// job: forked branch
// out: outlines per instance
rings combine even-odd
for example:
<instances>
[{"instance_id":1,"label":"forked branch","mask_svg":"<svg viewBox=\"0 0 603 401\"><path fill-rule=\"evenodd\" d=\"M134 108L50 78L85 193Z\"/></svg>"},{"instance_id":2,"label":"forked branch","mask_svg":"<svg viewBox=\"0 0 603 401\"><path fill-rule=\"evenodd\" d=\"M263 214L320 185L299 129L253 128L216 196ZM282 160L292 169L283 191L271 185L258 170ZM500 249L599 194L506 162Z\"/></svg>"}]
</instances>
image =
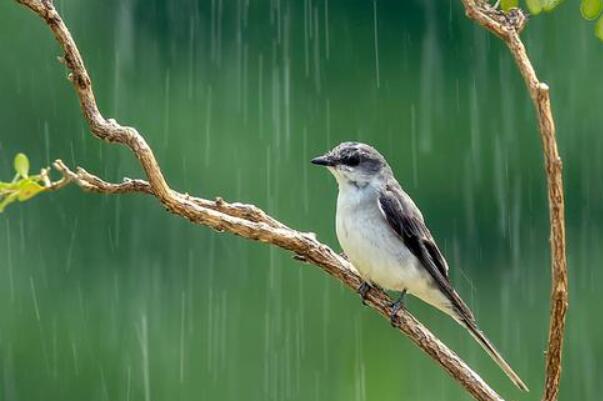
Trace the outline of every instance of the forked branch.
<instances>
[{"instance_id":1,"label":"forked branch","mask_svg":"<svg viewBox=\"0 0 603 401\"><path fill-rule=\"evenodd\" d=\"M212 201L176 192L169 187L151 149L145 140L134 128L120 125L116 121L105 119L98 110L90 78L76 44L61 17L50 0L16 0L44 19L64 52L63 60L70 71L69 77L78 96L83 113L93 135L106 142L122 144L130 149L140 162L148 180L126 180L118 184L109 183L79 168L74 172L58 160L54 167L63 173L63 179L55 183L49 182L49 189L57 189L73 181L87 191L111 194L139 192L156 197L168 211L185 218L196 224L204 225L219 231L226 231L250 239L269 243L292 252L307 262L318 266L352 290L356 290L361 283L361 279L350 264L327 246L317 241L314 235L294 230L276 220L255 206L237 203L227 203L220 199ZM406 310L401 310L397 328L440 365L476 399L482 401L502 401L501 397L495 392L453 352L448 348ZM548 119L541 120L541 132L544 126L552 136L552 143L545 141L545 145L551 147L555 157L547 158L547 166L551 165L549 176L554 176L557 167L559 171L559 185L556 189L561 190L560 171L554 138L554 132L547 90L538 82L526 56L527 63L519 64L520 69L527 69L534 78L526 79L530 88L534 87L536 92L535 103L549 110ZM367 294L367 304L384 317L389 318L391 299L383 292L376 289ZM474 1L464 0L469 15L501 36L508 35L502 30L498 31L500 22L494 19L483 17ZM561 206L556 209L555 219L559 218L563 229L563 209L562 192L558 192ZM509 35L514 47L523 46L517 35ZM561 235L560 250L564 260L564 243ZM562 341L563 325L557 338ZM558 271L565 272L565 262ZM566 303L560 302L564 312Z\"/></svg>"},{"instance_id":2,"label":"forked branch","mask_svg":"<svg viewBox=\"0 0 603 401\"><path fill-rule=\"evenodd\" d=\"M116 121L105 119L100 113L96 103L91 81L77 46L61 17L50 0L16 0L44 19L64 52L63 61L70 71L69 77L78 96L83 114L94 136L107 142L125 145L135 154L149 181L127 180L119 184L111 184L80 169L73 172L58 160L54 166L64 174L63 179L56 183L49 183L49 189L57 189L72 181L89 191L111 194L134 192L140 192L156 197L168 211L185 218L196 224L204 225L219 231L226 231L247 238L272 244L294 253L307 262L318 266L354 291L361 283L361 279L350 264L327 246L317 241L314 235L296 231L277 221L255 206L235 203L231 204L219 199L212 201L179 193L169 187L151 149L143 137L133 128L120 125ZM409 313L402 309L397 328L406 335L420 348L438 363L476 399L482 401L501 401L500 396L493 390L453 352L447 347ZM391 310L391 299L382 291L374 290L368 293L367 304L387 319Z\"/></svg>"},{"instance_id":3,"label":"forked branch","mask_svg":"<svg viewBox=\"0 0 603 401\"><path fill-rule=\"evenodd\" d=\"M69 78L78 96L83 114L93 135L106 142L122 144L130 149L138 159L149 181L127 180L119 184L108 183L80 168L74 172L58 160L54 166L65 175L56 185L51 183L51 188L59 188L72 181L87 191L111 194L138 192L156 197L167 210L196 224L207 226L215 230L229 232L246 238L271 244L292 252L305 261L319 267L352 290L356 290L362 281L351 265L331 249L318 241L313 234L296 231L277 221L255 206L236 203L227 203L220 199L212 201L179 193L171 189L167 183L152 150L145 140L134 128L120 125L115 120L105 119L101 114L96 103L91 80L75 42L51 0L16 0L44 19L64 52L62 60L70 71ZM501 397L493 390L461 359L406 310L401 310L396 327L441 366L476 399L482 401L502 401ZM391 299L382 291L375 289L367 294L367 304L377 312L388 319L391 311Z\"/></svg>"}]
</instances>

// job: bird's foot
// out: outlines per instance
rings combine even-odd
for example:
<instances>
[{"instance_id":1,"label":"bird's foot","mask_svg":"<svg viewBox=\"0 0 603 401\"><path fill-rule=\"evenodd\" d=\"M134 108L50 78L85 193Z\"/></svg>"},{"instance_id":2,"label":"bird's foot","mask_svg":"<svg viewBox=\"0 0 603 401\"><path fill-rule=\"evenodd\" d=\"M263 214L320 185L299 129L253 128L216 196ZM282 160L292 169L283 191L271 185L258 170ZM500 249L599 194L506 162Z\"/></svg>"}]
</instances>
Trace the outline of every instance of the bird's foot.
<instances>
[{"instance_id":1,"label":"bird's foot","mask_svg":"<svg viewBox=\"0 0 603 401\"><path fill-rule=\"evenodd\" d=\"M400 293L400 295L397 300L390 305L391 306L390 317L390 323L392 327L396 327L398 322L398 317L397 315L400 310L405 306L404 303L404 298L406 294L407 290L405 290Z\"/></svg>"},{"instance_id":2,"label":"bird's foot","mask_svg":"<svg viewBox=\"0 0 603 401\"><path fill-rule=\"evenodd\" d=\"M346 252L343 252L343 251L339 253L339 257L340 256L347 261L349 261L349 260L348 256L344 253Z\"/></svg>"},{"instance_id":3,"label":"bird's foot","mask_svg":"<svg viewBox=\"0 0 603 401\"><path fill-rule=\"evenodd\" d=\"M358 287L357 291L360 296L361 296L362 304L365 305L366 305L366 296L370 289L371 289L371 285L368 283L363 281L361 285Z\"/></svg>"}]
</instances>

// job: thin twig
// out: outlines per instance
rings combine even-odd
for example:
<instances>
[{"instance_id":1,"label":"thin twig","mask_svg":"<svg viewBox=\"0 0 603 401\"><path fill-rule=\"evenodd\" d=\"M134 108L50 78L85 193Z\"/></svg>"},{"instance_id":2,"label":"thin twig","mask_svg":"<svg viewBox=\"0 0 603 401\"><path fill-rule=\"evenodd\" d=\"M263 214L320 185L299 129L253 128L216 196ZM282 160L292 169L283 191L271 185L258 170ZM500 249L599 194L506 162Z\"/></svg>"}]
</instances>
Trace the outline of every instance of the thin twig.
<instances>
[{"instance_id":1,"label":"thin twig","mask_svg":"<svg viewBox=\"0 0 603 401\"><path fill-rule=\"evenodd\" d=\"M142 192L156 197L168 211L185 218L196 224L204 225L219 231L226 231L246 238L269 243L290 251L300 256L307 262L318 266L351 289L356 290L362 281L349 262L320 242L311 234L298 232L277 221L255 206L239 204L230 204L220 199L214 202L174 192L168 185L150 147L141 135L133 128L120 125L116 121L105 119L98 110L89 76L77 46L59 14L50 0L16 0L43 18L47 23L64 52L64 62L70 71L69 78L73 84L79 99L83 114L94 136L107 142L125 145L135 154L145 172L149 182L138 180L128 180L118 184L107 183L81 169L73 172L60 163L55 166L68 177L86 190L107 193ZM453 352L447 347L407 311L401 310L396 327L442 367L476 399L482 401L502 401L501 397L493 390ZM376 289L368 293L367 304L377 312L389 320L391 299L382 290Z\"/></svg>"},{"instance_id":2,"label":"thin twig","mask_svg":"<svg viewBox=\"0 0 603 401\"><path fill-rule=\"evenodd\" d=\"M568 281L566 255L564 211L564 197L562 175L562 163L557 147L554 121L550 103L549 87L544 83L540 82L532 65L524 45L519 35L526 23L526 17L520 9L514 9L505 14L481 0L463 0L467 16L498 36L508 47L526 84L536 110L543 150L548 188L552 281L550 321L548 339L548 349L546 355L545 383L542 401L557 401L561 374L562 351L566 314L568 306Z\"/></svg>"}]
</instances>

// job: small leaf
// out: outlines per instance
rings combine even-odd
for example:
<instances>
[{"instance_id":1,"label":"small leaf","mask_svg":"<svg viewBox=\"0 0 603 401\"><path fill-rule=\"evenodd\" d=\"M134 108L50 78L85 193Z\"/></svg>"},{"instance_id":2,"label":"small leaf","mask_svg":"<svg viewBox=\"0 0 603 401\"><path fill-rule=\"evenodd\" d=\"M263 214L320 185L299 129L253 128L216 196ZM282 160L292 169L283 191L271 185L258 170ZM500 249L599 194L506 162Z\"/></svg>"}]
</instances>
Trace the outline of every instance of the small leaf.
<instances>
[{"instance_id":1,"label":"small leaf","mask_svg":"<svg viewBox=\"0 0 603 401\"><path fill-rule=\"evenodd\" d=\"M20 181L16 181L18 182L9 182L11 183L0 182L0 195L5 192L9 192L18 191L18 188Z\"/></svg>"},{"instance_id":2,"label":"small leaf","mask_svg":"<svg viewBox=\"0 0 603 401\"><path fill-rule=\"evenodd\" d=\"M45 190L45 188L36 182L32 180L23 180L19 187L18 196L18 200L22 202L32 198L39 193Z\"/></svg>"},{"instance_id":3,"label":"small leaf","mask_svg":"<svg viewBox=\"0 0 603 401\"><path fill-rule=\"evenodd\" d=\"M518 6L518 0L501 0L500 4L503 11L507 12L513 8L517 8Z\"/></svg>"},{"instance_id":4,"label":"small leaf","mask_svg":"<svg viewBox=\"0 0 603 401\"><path fill-rule=\"evenodd\" d=\"M602 42L603 40L603 16L601 16L598 20L595 25L595 34Z\"/></svg>"},{"instance_id":5,"label":"small leaf","mask_svg":"<svg viewBox=\"0 0 603 401\"><path fill-rule=\"evenodd\" d=\"M544 11L549 12L553 10L560 4L564 1L562 0L541 0L542 7Z\"/></svg>"},{"instance_id":6,"label":"small leaf","mask_svg":"<svg viewBox=\"0 0 603 401\"><path fill-rule=\"evenodd\" d=\"M543 2L540 0L526 0L526 5L529 12L533 15L537 15L542 12L543 8Z\"/></svg>"},{"instance_id":7,"label":"small leaf","mask_svg":"<svg viewBox=\"0 0 603 401\"><path fill-rule=\"evenodd\" d=\"M6 207L7 206L11 203L17 200L18 194L19 193L12 193L10 194L0 201L0 213L2 213Z\"/></svg>"},{"instance_id":8,"label":"small leaf","mask_svg":"<svg viewBox=\"0 0 603 401\"><path fill-rule=\"evenodd\" d=\"M603 0L581 0L580 10L583 17L588 20L593 20L597 18L601 12L603 8Z\"/></svg>"},{"instance_id":9,"label":"small leaf","mask_svg":"<svg viewBox=\"0 0 603 401\"><path fill-rule=\"evenodd\" d=\"M14 162L14 166L15 170L21 177L26 178L28 177L29 167L29 161L26 155L22 153L18 153L15 157Z\"/></svg>"}]
</instances>

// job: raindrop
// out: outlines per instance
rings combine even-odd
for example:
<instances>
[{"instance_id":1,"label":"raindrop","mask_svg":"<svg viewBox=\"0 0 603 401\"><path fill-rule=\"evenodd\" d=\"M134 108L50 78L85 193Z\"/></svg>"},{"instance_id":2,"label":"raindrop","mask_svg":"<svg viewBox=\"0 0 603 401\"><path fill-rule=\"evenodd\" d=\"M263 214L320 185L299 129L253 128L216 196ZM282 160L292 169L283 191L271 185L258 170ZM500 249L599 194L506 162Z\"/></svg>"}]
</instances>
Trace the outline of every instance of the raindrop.
<instances>
[{"instance_id":1,"label":"raindrop","mask_svg":"<svg viewBox=\"0 0 603 401\"><path fill-rule=\"evenodd\" d=\"M140 325L137 331L139 344L141 351L142 360L141 361L142 367L143 381L144 393L145 401L151 401L150 384L150 375L149 356L148 331L147 318L146 313L142 313L141 318Z\"/></svg>"},{"instance_id":2,"label":"raindrop","mask_svg":"<svg viewBox=\"0 0 603 401\"><path fill-rule=\"evenodd\" d=\"M204 150L205 152L204 159L206 166L210 166L211 144L212 122L212 104L213 100L212 91L212 87L210 84L207 89L206 111L205 128L205 143Z\"/></svg>"},{"instance_id":3,"label":"raindrop","mask_svg":"<svg viewBox=\"0 0 603 401\"><path fill-rule=\"evenodd\" d=\"M330 44L329 29L329 10L328 3L329 5L329 0L325 0L324 3L324 13L325 35L325 55L327 60L329 60L330 54Z\"/></svg>"},{"instance_id":4,"label":"raindrop","mask_svg":"<svg viewBox=\"0 0 603 401\"><path fill-rule=\"evenodd\" d=\"M33 276L30 276L29 280L32 297L36 319L40 324L40 313L37 296L36 290L34 282Z\"/></svg>"},{"instance_id":5,"label":"raindrop","mask_svg":"<svg viewBox=\"0 0 603 401\"><path fill-rule=\"evenodd\" d=\"M373 0L374 37L375 59L375 63L376 85L378 89L380 86L380 72L379 49L378 29L377 6L377 0Z\"/></svg>"},{"instance_id":6,"label":"raindrop","mask_svg":"<svg viewBox=\"0 0 603 401\"><path fill-rule=\"evenodd\" d=\"M13 265L12 256L11 235L10 224L8 218L6 221L6 228L7 254L6 252L7 257L8 275L10 292L10 296L11 304L14 304L15 300L15 293Z\"/></svg>"}]
</instances>

